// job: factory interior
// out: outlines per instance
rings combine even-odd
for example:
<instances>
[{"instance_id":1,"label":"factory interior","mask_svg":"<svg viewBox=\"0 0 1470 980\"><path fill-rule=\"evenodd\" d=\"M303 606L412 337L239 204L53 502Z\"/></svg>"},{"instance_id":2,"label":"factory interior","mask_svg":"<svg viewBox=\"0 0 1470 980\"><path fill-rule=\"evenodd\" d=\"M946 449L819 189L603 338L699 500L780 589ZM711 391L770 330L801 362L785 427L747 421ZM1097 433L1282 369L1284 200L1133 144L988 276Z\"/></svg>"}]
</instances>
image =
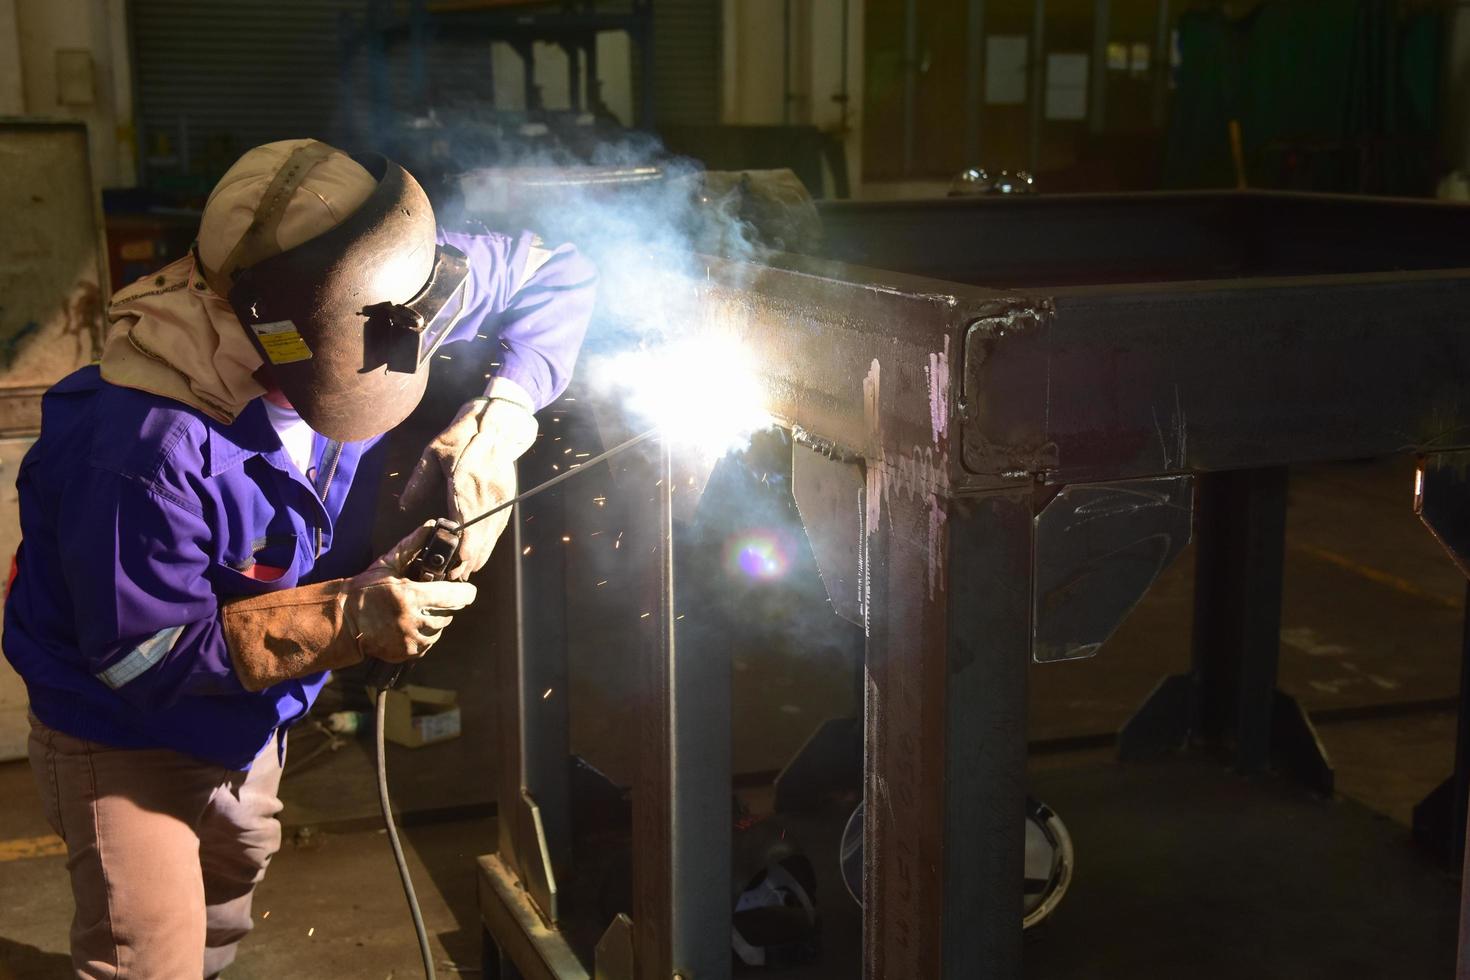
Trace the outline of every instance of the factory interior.
<instances>
[{"instance_id":1,"label":"factory interior","mask_svg":"<svg viewBox=\"0 0 1470 980\"><path fill-rule=\"evenodd\" d=\"M1426 0L0 0L0 563L7 567L0 665L0 978L475 978L486 980L1076 980L1108 978L1470 978L1470 40L1470 6Z\"/></svg>"}]
</instances>

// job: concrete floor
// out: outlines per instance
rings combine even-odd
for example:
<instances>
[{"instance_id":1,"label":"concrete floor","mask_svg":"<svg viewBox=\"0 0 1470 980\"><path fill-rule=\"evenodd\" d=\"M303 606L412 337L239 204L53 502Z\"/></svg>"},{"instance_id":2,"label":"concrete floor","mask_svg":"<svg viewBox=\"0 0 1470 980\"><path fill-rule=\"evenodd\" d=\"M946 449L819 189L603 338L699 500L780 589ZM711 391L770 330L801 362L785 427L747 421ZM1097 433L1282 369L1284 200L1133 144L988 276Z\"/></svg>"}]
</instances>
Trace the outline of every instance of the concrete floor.
<instances>
[{"instance_id":1,"label":"concrete floor","mask_svg":"<svg viewBox=\"0 0 1470 980\"><path fill-rule=\"evenodd\" d=\"M1292 476L1281 681L1321 722L1321 735L1336 767L1339 794L1353 803L1315 809L1292 788L1267 779L1250 813L1306 813L1289 831L1344 841L1340 849L1306 847L1327 868L1359 870L1315 879L1323 908L1354 917L1336 926L1357 936L1411 935L1431 965L1453 952L1453 882L1411 852L1406 828L1412 806L1448 772L1452 759L1464 582L1410 512L1411 467L1403 460L1303 469ZM372 825L375 808L363 745L351 742L292 772L285 785L290 838L258 893L258 927L229 976L241 980L298 976L411 977L418 961L384 838ZM1113 732L1161 676L1187 666L1191 557L1186 554L1093 661L1034 668L1031 717L1034 781L1078 829L1125 827L1130 795L1152 785L1156 811L1177 787L1179 818L1216 822L1243 804L1198 771L1114 766L1107 748L1058 752L1057 745L1084 744ZM493 847L493 820L473 814L489 799L493 762L479 737L486 707L475 699L483 678L472 670L455 677L466 708L466 739L393 757L396 795L412 808L446 814L449 804L462 806L461 818L412 827L406 835L439 960L474 974L480 952L471 858ZM41 818L24 764L0 765L0 980L64 976L69 899L63 864ZM1137 950L1159 939L1142 920L1131 932L1103 914L1119 893L1138 905L1147 871L1130 884L1127 835L1079 853L1078 887L1058 913L1057 927L1028 944L1028 974L1047 978L1153 974ZM742 770L777 769L819 719L851 705L851 685L843 664L754 650L743 653L737 680L737 759ZM1360 941L1349 959L1327 954L1311 928L1276 930L1268 947L1219 923L1214 938L1174 928L1165 960L1178 969L1207 941L1220 943L1196 964L1195 975L1316 976L1407 976L1389 959L1375 968ZM572 693L583 718L573 724L575 747L617 765L616 731L594 711L607 695L590 662L591 680ZM1274 894L1261 882L1206 881L1207 893L1246 899ZM1220 873L1221 860L1201 835L1202 873ZM1289 840L1268 864L1294 871ZM1392 925L1411 912L1424 927L1412 934ZM1311 881L1280 893L1284 902L1313 892ZM1163 853L1139 830L1138 855ZM1220 899L1215 917L1247 907ZM1374 882L1392 880L1395 889L1374 895ZM1359 889L1372 901L1345 901Z\"/></svg>"}]
</instances>

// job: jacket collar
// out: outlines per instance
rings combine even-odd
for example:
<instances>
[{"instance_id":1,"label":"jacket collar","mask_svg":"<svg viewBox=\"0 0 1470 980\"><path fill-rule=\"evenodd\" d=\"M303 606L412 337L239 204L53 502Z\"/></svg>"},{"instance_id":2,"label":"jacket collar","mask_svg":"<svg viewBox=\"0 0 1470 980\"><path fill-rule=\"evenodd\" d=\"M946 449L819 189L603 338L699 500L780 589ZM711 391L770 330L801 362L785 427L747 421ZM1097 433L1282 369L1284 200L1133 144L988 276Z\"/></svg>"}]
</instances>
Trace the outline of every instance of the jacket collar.
<instances>
[{"instance_id":1,"label":"jacket collar","mask_svg":"<svg viewBox=\"0 0 1470 980\"><path fill-rule=\"evenodd\" d=\"M258 397L246 404L233 423L225 424L213 419L207 420L208 432L205 471L206 476L217 476L241 464L249 457L259 455L275 467L289 473L295 470L270 422L267 414Z\"/></svg>"}]
</instances>

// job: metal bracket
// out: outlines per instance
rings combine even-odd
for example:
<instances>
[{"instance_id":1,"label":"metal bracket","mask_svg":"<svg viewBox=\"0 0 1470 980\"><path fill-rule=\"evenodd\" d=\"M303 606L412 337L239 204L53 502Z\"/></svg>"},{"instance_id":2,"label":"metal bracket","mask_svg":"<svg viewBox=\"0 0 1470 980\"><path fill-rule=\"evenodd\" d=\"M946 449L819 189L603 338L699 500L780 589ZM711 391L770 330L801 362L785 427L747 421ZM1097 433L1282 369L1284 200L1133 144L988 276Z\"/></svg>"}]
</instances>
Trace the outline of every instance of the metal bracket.
<instances>
[{"instance_id":1,"label":"metal bracket","mask_svg":"<svg viewBox=\"0 0 1470 980\"><path fill-rule=\"evenodd\" d=\"M1062 489L1033 519L1032 654L1038 663L1091 657L1117 628L1191 538L1192 528L1193 477L1183 475L1111 483L1070 485Z\"/></svg>"},{"instance_id":2,"label":"metal bracket","mask_svg":"<svg viewBox=\"0 0 1470 980\"><path fill-rule=\"evenodd\" d=\"M1444 548L1461 572L1470 578L1470 506L1466 502L1465 492L1470 481L1470 450L1435 454L1420 458L1417 464L1413 504L1415 513Z\"/></svg>"},{"instance_id":3,"label":"metal bracket","mask_svg":"<svg viewBox=\"0 0 1470 980\"><path fill-rule=\"evenodd\" d=\"M624 913L618 913L610 923L596 945L594 957L594 980L635 980L635 962L632 920Z\"/></svg>"},{"instance_id":4,"label":"metal bracket","mask_svg":"<svg viewBox=\"0 0 1470 980\"><path fill-rule=\"evenodd\" d=\"M861 463L848 461L816 451L797 442L792 443L792 491L820 574L834 612L844 619L858 626L864 626L867 570L865 542L864 471Z\"/></svg>"},{"instance_id":5,"label":"metal bracket","mask_svg":"<svg viewBox=\"0 0 1470 980\"><path fill-rule=\"evenodd\" d=\"M528 895L545 921L554 927L558 922L558 889L539 807L524 790L521 795L520 815L522 820L523 842L534 842L534 849L516 848L522 863L519 869Z\"/></svg>"}]
</instances>

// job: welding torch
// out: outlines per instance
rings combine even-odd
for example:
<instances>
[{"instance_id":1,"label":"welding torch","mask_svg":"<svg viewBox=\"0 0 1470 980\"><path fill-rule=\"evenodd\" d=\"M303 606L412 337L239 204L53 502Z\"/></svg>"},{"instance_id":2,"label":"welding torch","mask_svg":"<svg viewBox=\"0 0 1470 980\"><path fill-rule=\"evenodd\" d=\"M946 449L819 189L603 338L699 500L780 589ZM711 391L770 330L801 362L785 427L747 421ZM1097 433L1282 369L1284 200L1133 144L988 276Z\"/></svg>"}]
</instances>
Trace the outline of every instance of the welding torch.
<instances>
[{"instance_id":1,"label":"welding torch","mask_svg":"<svg viewBox=\"0 0 1470 980\"><path fill-rule=\"evenodd\" d=\"M405 565L402 577L413 581L428 582L442 580L453 564L463 531L467 528L561 483L575 474L576 469L597 464L641 443L659 431L654 427L640 433L578 466L574 467L504 501L487 511L462 522L457 522L444 518L437 519L426 542ZM382 690L399 687L412 661L394 663L377 659L369 668L367 682L373 689Z\"/></svg>"}]
</instances>

